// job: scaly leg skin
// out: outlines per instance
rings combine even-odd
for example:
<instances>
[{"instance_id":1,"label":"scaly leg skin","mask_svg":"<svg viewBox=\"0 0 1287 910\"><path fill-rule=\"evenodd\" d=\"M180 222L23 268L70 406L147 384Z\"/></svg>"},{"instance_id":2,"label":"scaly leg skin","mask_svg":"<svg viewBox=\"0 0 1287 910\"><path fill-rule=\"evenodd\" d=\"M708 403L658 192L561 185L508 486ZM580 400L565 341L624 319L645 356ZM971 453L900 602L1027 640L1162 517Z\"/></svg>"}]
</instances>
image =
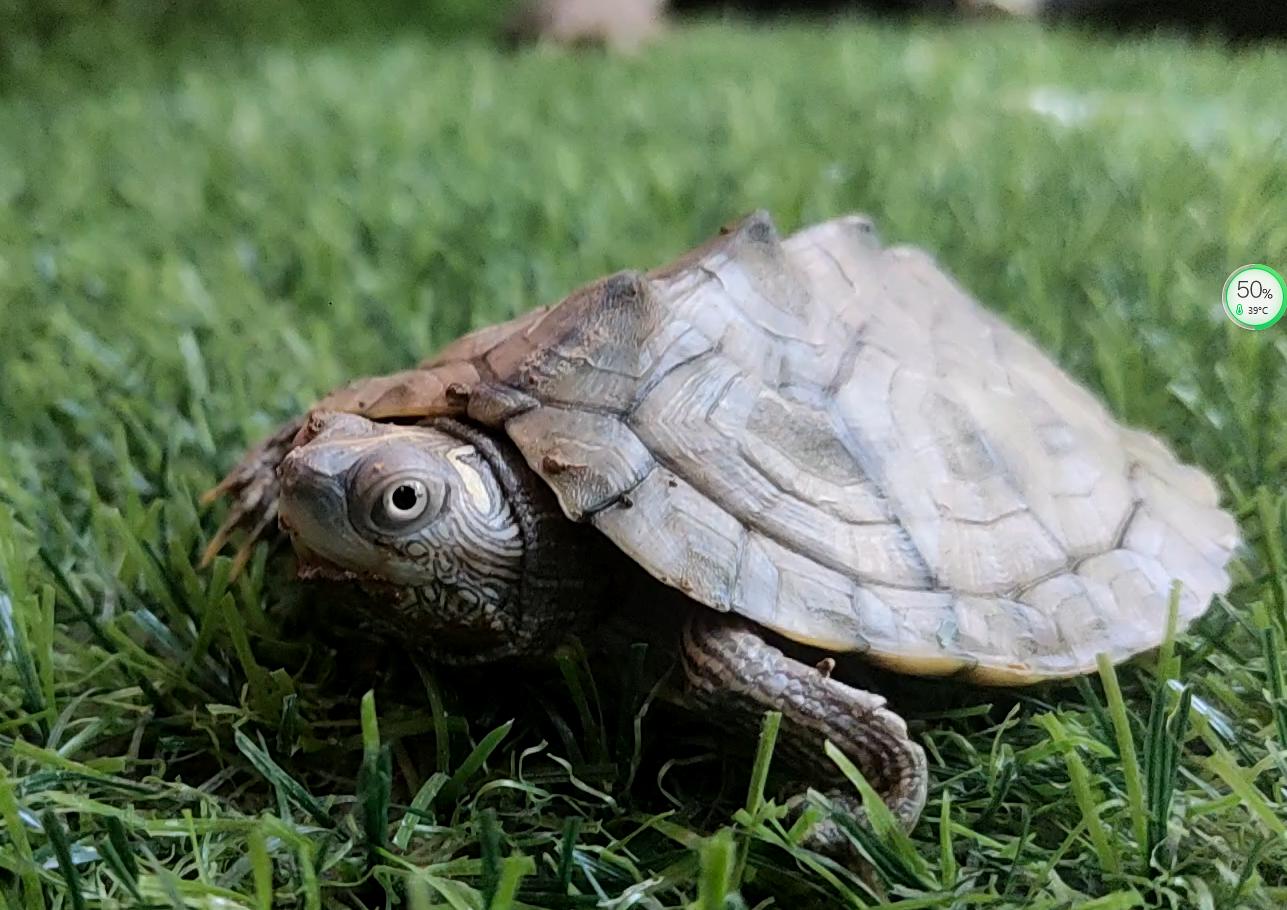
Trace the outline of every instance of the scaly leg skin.
<instances>
[{"instance_id":1,"label":"scaly leg skin","mask_svg":"<svg viewBox=\"0 0 1287 910\"><path fill-rule=\"evenodd\" d=\"M926 801L928 774L924 750L909 738L903 719L885 707L885 699L830 678L826 672L793 659L765 641L749 622L707 610L696 610L684 626L682 657L689 698L736 725L753 728L765 710L781 711L782 719L777 752L807 775L818 789L826 790L833 803L862 820L861 799L823 752L823 742L829 740L852 760L906 830L912 829ZM817 824L810 836L810 846L851 865L858 861L847 839L832 821Z\"/></svg>"}]
</instances>

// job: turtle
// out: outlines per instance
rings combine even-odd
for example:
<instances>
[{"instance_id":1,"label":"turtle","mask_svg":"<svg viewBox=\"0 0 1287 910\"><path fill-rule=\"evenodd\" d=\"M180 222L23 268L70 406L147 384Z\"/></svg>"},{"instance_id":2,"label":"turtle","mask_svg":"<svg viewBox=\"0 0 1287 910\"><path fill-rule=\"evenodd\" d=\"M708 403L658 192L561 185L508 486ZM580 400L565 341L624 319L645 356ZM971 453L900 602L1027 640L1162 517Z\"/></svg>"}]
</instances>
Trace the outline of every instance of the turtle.
<instances>
[{"instance_id":1,"label":"turtle","mask_svg":"<svg viewBox=\"0 0 1287 910\"><path fill-rule=\"evenodd\" d=\"M469 665L548 653L572 631L593 638L605 618L628 610L644 626L674 625L681 698L731 727L744 728L770 710L780 711L784 749L844 812L863 818L861 799L846 793L821 745L829 740L859 769L896 820L910 830L927 802L927 755L883 696L839 677L834 658L849 655L898 675L953 678L986 686L1020 686L1089 673L1102 653L1119 663L1161 644L1173 609L1187 628L1228 585L1239 532L1209 475L1180 461L1156 436L1120 424L1099 400L917 248L882 245L870 219L853 214L811 225L783 239L765 212L731 223L706 243L652 272L624 271L590 283L560 302L467 334L415 368L343 386L248 453L207 498L231 495L232 508L204 554L208 563L238 527L250 532L236 560L277 523L292 541L302 578L351 584L404 642L437 660ZM629 597L611 595L619 579L628 579ZM838 833L817 834L829 849Z\"/></svg>"}]
</instances>

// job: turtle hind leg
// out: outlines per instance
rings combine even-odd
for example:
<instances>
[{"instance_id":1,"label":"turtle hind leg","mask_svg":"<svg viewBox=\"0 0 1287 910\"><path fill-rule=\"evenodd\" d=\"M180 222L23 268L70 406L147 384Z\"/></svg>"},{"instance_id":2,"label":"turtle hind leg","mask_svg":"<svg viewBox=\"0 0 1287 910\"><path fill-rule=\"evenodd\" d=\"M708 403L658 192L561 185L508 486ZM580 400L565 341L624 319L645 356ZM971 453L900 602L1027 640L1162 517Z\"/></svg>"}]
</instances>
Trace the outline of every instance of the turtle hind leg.
<instances>
[{"instance_id":1,"label":"turtle hind leg","mask_svg":"<svg viewBox=\"0 0 1287 910\"><path fill-rule=\"evenodd\" d=\"M859 769L907 831L914 825L925 803L928 779L925 752L909 738L903 719L885 707L885 699L830 678L827 666L814 667L789 657L758 634L754 626L742 620L704 609L695 611L683 629L682 659L688 697L700 706L710 709L728 725L754 727L765 710L782 712L779 753L820 790L830 791L834 803L862 818L861 800L844 783L839 771L822 750L824 741L831 740ZM848 842L833 823L820 824L811 836L815 846L829 854L846 853Z\"/></svg>"}]
</instances>

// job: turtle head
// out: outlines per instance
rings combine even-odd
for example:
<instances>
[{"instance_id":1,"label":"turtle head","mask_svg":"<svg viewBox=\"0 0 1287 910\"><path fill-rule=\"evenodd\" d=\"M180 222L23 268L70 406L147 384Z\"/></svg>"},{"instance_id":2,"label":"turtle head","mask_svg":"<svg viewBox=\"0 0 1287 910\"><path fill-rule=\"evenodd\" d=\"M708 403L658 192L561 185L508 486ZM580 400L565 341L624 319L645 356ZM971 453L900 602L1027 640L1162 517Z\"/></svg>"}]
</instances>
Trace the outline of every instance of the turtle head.
<instances>
[{"instance_id":1,"label":"turtle head","mask_svg":"<svg viewBox=\"0 0 1287 910\"><path fill-rule=\"evenodd\" d=\"M280 466L279 520L293 541L303 578L351 581L373 594L379 611L403 629L432 640L432 650L461 660L507 646L517 632L508 628L520 600L524 558L524 536L506 485L498 475L497 451L460 425L404 426L378 423L350 414L314 413Z\"/></svg>"}]
</instances>

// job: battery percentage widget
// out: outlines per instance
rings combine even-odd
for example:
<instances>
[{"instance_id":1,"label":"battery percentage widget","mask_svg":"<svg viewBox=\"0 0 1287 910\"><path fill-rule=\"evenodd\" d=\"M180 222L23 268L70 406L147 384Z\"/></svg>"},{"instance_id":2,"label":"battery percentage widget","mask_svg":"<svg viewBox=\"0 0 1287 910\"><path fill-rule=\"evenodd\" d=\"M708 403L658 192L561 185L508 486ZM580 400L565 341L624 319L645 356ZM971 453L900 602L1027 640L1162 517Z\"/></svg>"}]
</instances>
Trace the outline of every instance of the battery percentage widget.
<instances>
[{"instance_id":1,"label":"battery percentage widget","mask_svg":"<svg viewBox=\"0 0 1287 910\"><path fill-rule=\"evenodd\" d=\"M1287 306L1284 300L1287 284L1279 273L1264 264L1248 264L1234 271L1225 282L1223 293L1223 304L1226 314L1237 325L1248 330L1261 330L1268 329L1280 320Z\"/></svg>"}]
</instances>

